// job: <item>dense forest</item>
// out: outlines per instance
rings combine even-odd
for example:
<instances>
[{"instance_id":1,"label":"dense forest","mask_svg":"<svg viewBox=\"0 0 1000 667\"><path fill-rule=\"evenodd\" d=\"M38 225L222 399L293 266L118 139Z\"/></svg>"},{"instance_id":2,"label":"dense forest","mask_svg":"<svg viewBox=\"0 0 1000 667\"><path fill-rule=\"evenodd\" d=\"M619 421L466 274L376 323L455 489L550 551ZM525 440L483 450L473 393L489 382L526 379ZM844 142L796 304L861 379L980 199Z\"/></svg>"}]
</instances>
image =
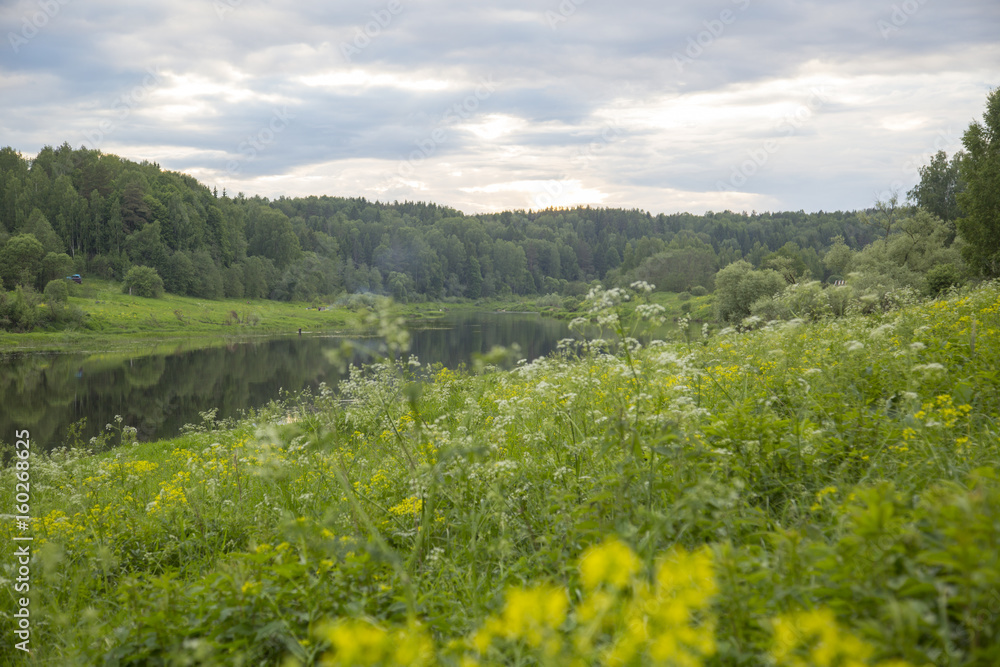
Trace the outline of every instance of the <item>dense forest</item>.
<instances>
[{"instance_id":1,"label":"dense forest","mask_svg":"<svg viewBox=\"0 0 1000 667\"><path fill-rule=\"evenodd\" d=\"M590 280L660 273L659 288L678 292L698 285L709 286L716 270L742 257L758 266L775 251L801 262L817 278L828 277L820 257L838 235L852 248L860 248L878 237L879 229L864 224L855 213L732 213L654 215L638 210L585 208L513 212L470 216L440 205L408 202L388 204L358 198L318 197L269 199L221 194L182 174L163 170L153 162L136 163L107 153L65 145L45 148L30 161L10 147L0 150L0 248L20 235L31 234L40 246L10 248L11 260L2 271L8 289L26 281L41 290L49 280L76 272L121 280L133 264L154 267L168 292L209 298L236 297L306 300L365 290L402 298L488 297L502 294L579 293Z\"/></svg>"},{"instance_id":2,"label":"dense forest","mask_svg":"<svg viewBox=\"0 0 1000 667\"><path fill-rule=\"evenodd\" d=\"M1000 275L1000 92L990 93L983 124L973 122L963 140L966 150L950 157L940 151L920 172L920 181L903 203L896 194L863 212L718 212L653 215L645 211L586 207L471 215L433 203L369 201L363 198L318 197L266 199L211 190L190 176L94 150L47 146L30 160L9 146L0 150L0 277L13 297L0 290L0 320L18 322L18 307L28 313L32 295L44 290L47 302L65 301L63 279L72 273L116 279L151 296L162 291L211 299L224 297L328 302L345 293L384 293L402 301L545 294L581 295L595 279L612 286L644 280L662 291L712 291L719 278L730 288L748 275L756 287L744 296L729 288L739 306L732 314L722 306L720 320L748 312L749 303L786 285L836 283L851 276L861 297L872 287L904 287L931 293L965 279Z\"/></svg>"}]
</instances>

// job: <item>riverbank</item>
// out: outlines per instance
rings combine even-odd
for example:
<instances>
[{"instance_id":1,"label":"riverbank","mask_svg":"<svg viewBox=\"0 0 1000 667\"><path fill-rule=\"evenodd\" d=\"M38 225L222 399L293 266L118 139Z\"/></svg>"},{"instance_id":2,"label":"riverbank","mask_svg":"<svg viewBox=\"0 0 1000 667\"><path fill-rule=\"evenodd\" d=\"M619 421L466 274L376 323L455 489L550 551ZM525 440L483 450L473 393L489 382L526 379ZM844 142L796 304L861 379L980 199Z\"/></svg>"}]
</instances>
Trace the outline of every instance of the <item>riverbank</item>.
<instances>
[{"instance_id":1,"label":"riverbank","mask_svg":"<svg viewBox=\"0 0 1000 667\"><path fill-rule=\"evenodd\" d=\"M1000 537L1000 382L1000 290L990 286L878 316L777 324L747 333L728 332L700 341L623 348L617 355L593 353L585 346L508 371L460 372L399 364L356 374L334 393L269 405L236 423L217 424L210 415L177 439L131 446L121 423L107 431L115 452L94 456L75 449L30 459L32 648L49 664L511 664L845 664L895 666L992 664L1000 639L1000 616L993 609L1000 572L993 556ZM15 524L0 523L0 560L6 580L14 581ZM0 634L11 638L15 625L13 596L1 596ZM0 471L0 504L13 507L16 470Z\"/></svg>"},{"instance_id":2,"label":"riverbank","mask_svg":"<svg viewBox=\"0 0 1000 667\"><path fill-rule=\"evenodd\" d=\"M88 278L83 285L69 284L70 297L64 308L76 315L59 325L26 333L0 332L0 352L39 350L116 349L145 346L152 341L162 342L199 338L208 346L219 337L249 337L282 333L315 332L357 333L365 330L364 315L371 312L374 297L362 295L338 298L335 303L293 303L260 299L251 300L233 299L210 300L168 294L154 299L122 294L120 282ZM566 321L589 316L584 297L552 295L482 299L453 299L430 302L396 303L393 309L402 317L415 320L440 318L450 312L491 311L513 313L534 313ZM653 293L649 301L663 306L668 322L687 315L700 322L713 319L711 295L693 297L687 294Z\"/></svg>"},{"instance_id":3,"label":"riverbank","mask_svg":"<svg viewBox=\"0 0 1000 667\"><path fill-rule=\"evenodd\" d=\"M299 331L360 330L356 316L347 308L320 308L317 304L292 303L266 300L223 299L210 300L166 294L159 298L145 298L122 293L119 283L88 278L83 285L71 285L70 296L65 308L76 311L77 316L62 328L21 333L0 332L0 352L53 349L74 349L98 346L114 347L141 344L151 341L203 337L235 336L244 337L280 333L293 333Z\"/></svg>"}]
</instances>

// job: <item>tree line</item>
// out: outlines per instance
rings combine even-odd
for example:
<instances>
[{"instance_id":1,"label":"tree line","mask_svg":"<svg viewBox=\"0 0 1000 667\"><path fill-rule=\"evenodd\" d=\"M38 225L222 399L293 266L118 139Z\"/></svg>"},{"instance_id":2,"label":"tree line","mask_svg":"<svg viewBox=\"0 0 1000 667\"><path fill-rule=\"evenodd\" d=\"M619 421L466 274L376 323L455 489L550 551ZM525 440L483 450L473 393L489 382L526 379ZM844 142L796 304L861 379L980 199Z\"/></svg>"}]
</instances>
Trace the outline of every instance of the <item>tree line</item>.
<instances>
[{"instance_id":1,"label":"tree line","mask_svg":"<svg viewBox=\"0 0 1000 667\"><path fill-rule=\"evenodd\" d=\"M153 162L136 163L110 154L64 144L56 149L48 145L29 161L11 147L0 149L0 250L6 258L0 270L7 290L26 285L41 291L50 280L78 273L122 280L133 265L155 268L167 292L209 298L236 297L307 300L349 292L378 292L404 299L478 298L511 294L578 293L591 281L649 272L669 274L663 288L678 290L709 282L717 268L742 257L757 263L779 248L820 272L819 254L838 234L858 248L876 237L852 212L721 213L657 215L638 210L588 208L467 215L448 207L416 202L379 203L361 198L317 197L267 199L217 193L184 174L163 170Z\"/></svg>"},{"instance_id":2,"label":"tree line","mask_svg":"<svg viewBox=\"0 0 1000 667\"><path fill-rule=\"evenodd\" d=\"M168 292L212 299L222 297L311 301L359 291L387 294L401 300L543 294L580 295L594 279L613 285L644 279L663 290L713 289L718 271L741 260L756 270L773 270L791 283L806 277L822 281L839 278L848 265L823 261L829 251L843 247L858 253L901 232L914 239L913 225L898 224L920 210L945 227L935 232L948 249L959 235L966 241L959 256L946 258L956 271L985 276L1000 275L1000 194L1000 97L992 92L983 124L973 122L965 136L966 150L950 158L939 152L921 172L921 183L909 193L910 206L881 201L868 211L804 212L716 212L653 215L640 210L583 207L470 215L434 203L406 202L382 203L361 198L312 197L270 199L218 193L190 176L85 148L47 146L29 160L11 147L0 149L0 275L7 290L40 290L72 273L124 280L132 267L150 267ZM133 283L144 285L151 276L148 270Z\"/></svg>"}]
</instances>

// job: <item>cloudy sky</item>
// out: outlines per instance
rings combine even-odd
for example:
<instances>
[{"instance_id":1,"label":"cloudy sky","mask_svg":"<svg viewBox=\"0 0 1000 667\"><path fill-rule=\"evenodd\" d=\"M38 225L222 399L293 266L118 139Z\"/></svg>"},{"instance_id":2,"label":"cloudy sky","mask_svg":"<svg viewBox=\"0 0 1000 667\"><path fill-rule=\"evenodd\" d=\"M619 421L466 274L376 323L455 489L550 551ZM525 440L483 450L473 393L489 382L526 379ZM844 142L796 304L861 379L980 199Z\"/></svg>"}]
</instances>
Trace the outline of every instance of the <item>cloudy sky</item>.
<instances>
[{"instance_id":1,"label":"cloudy sky","mask_svg":"<svg viewBox=\"0 0 1000 667\"><path fill-rule=\"evenodd\" d=\"M665 212L719 210L845 210L865 207L894 187L904 193L918 180L917 169L939 148L954 153L969 122L982 117L987 92L1000 84L1000 2L996 0L724 0L708 1L515 0L492 3L446 0L386 0L330 3L284 0L181 0L129 3L100 0L1 0L0 7L0 142L31 156L46 144L82 145L191 174L210 186L271 197L319 194L437 202L470 212L590 204Z\"/></svg>"}]
</instances>

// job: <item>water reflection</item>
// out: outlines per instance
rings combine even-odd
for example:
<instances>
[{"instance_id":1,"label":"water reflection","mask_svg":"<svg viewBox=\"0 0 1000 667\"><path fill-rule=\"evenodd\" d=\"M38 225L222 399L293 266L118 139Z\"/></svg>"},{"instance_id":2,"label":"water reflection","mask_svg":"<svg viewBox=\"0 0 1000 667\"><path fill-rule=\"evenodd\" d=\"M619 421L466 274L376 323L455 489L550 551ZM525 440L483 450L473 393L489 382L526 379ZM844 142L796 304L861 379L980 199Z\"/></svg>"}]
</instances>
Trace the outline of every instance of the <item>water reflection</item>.
<instances>
[{"instance_id":1,"label":"water reflection","mask_svg":"<svg viewBox=\"0 0 1000 667\"><path fill-rule=\"evenodd\" d=\"M175 435L184 424L200 422L199 413L216 407L220 418L239 416L241 410L266 404L283 390L296 391L324 382L333 385L341 378L323 351L340 346L342 338L306 333L299 335L226 342L205 348L189 349L191 342L155 347L143 353L133 351L101 353L19 353L0 356L0 440L12 443L14 430L28 428L34 441L45 450L65 443L68 426L86 417L85 440L96 434L120 414L125 424L136 427L142 441ZM473 354L487 352L494 346L518 344L523 355L530 359L550 353L560 339L569 335L565 323L532 315L491 313L450 315L442 319L414 323L411 330L411 351L424 363L440 362L451 368L471 361ZM376 342L369 339L352 339L359 348L370 347ZM359 352L352 361L359 363L366 358Z\"/></svg>"}]
</instances>

